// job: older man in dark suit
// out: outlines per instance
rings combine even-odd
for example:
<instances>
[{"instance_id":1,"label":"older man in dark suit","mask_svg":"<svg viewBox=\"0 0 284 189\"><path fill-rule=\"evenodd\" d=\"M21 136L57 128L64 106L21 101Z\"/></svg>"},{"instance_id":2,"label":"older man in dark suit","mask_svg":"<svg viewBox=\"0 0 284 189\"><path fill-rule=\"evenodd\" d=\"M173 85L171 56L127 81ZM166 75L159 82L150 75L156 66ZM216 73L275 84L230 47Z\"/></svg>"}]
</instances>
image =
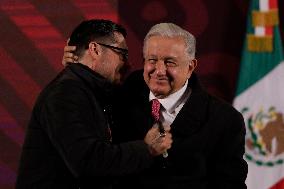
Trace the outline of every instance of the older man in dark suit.
<instances>
[{"instance_id":1,"label":"older man in dark suit","mask_svg":"<svg viewBox=\"0 0 284 189\"><path fill-rule=\"evenodd\" d=\"M247 164L243 158L245 137L245 128L242 115L230 105L209 94L202 88L194 71L197 65L195 57L195 39L193 35L173 23L161 23L152 27L144 39L144 72L138 71L129 76L124 86L124 96L128 112L123 112L128 118L117 113L117 118L122 123L120 128L115 135L118 141L125 140L141 139L154 122L151 106L153 101L160 103L159 120L160 124L171 127L174 142L171 149L167 152L168 156L157 156L154 166L144 172L133 177L122 179L120 185L125 188L148 189L207 189L211 188L226 189L241 189L246 188L245 181L247 173ZM123 133L123 126L128 132Z\"/></svg>"}]
</instances>

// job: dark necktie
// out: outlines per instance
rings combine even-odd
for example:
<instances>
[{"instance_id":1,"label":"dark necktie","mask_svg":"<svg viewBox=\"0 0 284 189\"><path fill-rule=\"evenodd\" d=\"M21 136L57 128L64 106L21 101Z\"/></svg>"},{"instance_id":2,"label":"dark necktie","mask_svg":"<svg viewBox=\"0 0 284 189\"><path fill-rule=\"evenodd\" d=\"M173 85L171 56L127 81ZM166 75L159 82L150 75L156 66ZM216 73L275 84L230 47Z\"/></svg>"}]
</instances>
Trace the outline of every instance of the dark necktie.
<instances>
[{"instance_id":1,"label":"dark necktie","mask_svg":"<svg viewBox=\"0 0 284 189\"><path fill-rule=\"evenodd\" d=\"M152 102L152 115L156 123L157 122L159 121L160 114L159 110L160 112L160 103L157 99L153 99Z\"/></svg>"}]
</instances>

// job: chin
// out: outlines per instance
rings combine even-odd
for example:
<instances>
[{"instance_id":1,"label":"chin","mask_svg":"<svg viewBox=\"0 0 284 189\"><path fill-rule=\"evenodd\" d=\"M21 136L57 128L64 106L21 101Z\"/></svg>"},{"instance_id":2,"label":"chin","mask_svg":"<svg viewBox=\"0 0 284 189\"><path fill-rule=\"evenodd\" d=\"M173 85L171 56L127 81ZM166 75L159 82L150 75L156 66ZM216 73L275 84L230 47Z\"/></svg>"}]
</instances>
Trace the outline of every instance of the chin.
<instances>
[{"instance_id":1,"label":"chin","mask_svg":"<svg viewBox=\"0 0 284 189\"><path fill-rule=\"evenodd\" d=\"M169 92L170 91L160 87L153 87L151 88L150 88L153 94L157 97L164 97L168 95Z\"/></svg>"}]
</instances>

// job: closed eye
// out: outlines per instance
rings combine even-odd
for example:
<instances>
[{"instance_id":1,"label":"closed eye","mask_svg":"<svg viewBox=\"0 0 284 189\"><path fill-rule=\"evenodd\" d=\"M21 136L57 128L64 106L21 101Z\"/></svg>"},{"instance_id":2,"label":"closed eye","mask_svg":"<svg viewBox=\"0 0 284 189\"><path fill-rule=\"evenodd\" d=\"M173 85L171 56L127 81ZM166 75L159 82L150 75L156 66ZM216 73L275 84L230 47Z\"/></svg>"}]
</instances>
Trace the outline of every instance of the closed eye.
<instances>
[{"instance_id":1,"label":"closed eye","mask_svg":"<svg viewBox=\"0 0 284 189\"><path fill-rule=\"evenodd\" d=\"M176 67L177 66L176 62L175 62L171 60L166 60L165 63L166 66L169 67Z\"/></svg>"},{"instance_id":2,"label":"closed eye","mask_svg":"<svg viewBox=\"0 0 284 189\"><path fill-rule=\"evenodd\" d=\"M146 62L152 63L150 64L154 64L158 61L156 60L158 59L150 58L146 60L148 61Z\"/></svg>"}]
</instances>

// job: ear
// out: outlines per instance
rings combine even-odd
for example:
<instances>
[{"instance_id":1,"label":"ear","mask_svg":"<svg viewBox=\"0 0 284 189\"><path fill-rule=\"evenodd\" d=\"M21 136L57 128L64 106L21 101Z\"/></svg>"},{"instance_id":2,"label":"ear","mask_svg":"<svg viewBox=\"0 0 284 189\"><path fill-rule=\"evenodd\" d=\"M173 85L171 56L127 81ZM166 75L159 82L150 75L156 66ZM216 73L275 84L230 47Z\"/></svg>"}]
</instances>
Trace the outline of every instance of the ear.
<instances>
[{"instance_id":1,"label":"ear","mask_svg":"<svg viewBox=\"0 0 284 189\"><path fill-rule=\"evenodd\" d=\"M195 69L197 65L197 59L194 59L190 60L190 61L188 65L188 78L190 78L192 73Z\"/></svg>"},{"instance_id":2,"label":"ear","mask_svg":"<svg viewBox=\"0 0 284 189\"><path fill-rule=\"evenodd\" d=\"M88 51L89 53L92 58L97 59L99 55L100 56L102 52L101 46L96 43L96 42L93 42L89 43Z\"/></svg>"},{"instance_id":3,"label":"ear","mask_svg":"<svg viewBox=\"0 0 284 189\"><path fill-rule=\"evenodd\" d=\"M192 59L189 64L189 68L191 71L192 72L193 72L197 65L197 59Z\"/></svg>"}]
</instances>

